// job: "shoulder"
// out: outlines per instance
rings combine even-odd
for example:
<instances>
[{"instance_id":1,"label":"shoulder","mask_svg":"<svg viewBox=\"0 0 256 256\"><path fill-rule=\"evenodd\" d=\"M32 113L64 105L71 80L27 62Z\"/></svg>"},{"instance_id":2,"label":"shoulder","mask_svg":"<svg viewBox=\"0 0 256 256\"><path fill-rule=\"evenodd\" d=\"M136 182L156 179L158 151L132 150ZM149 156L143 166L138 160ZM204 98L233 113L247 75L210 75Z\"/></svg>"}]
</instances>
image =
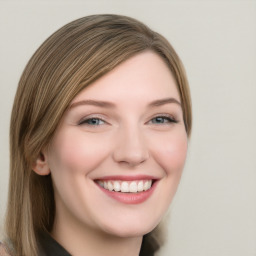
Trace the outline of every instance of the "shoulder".
<instances>
[{"instance_id":1,"label":"shoulder","mask_svg":"<svg viewBox=\"0 0 256 256\"><path fill-rule=\"evenodd\" d=\"M11 256L10 252L9 254L6 247L3 243L1 243L0 241L0 256Z\"/></svg>"}]
</instances>

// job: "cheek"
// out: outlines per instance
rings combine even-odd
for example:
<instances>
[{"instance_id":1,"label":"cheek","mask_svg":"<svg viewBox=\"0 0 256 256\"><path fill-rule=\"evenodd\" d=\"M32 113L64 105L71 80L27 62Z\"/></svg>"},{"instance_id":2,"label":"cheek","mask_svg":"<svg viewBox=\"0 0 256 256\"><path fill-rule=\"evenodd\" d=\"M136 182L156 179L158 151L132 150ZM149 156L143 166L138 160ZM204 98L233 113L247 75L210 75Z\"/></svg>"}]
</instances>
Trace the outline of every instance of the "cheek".
<instances>
[{"instance_id":1,"label":"cheek","mask_svg":"<svg viewBox=\"0 0 256 256\"><path fill-rule=\"evenodd\" d=\"M151 146L151 154L153 158L157 165L161 167L162 171L162 178L159 183L156 192L155 197L156 195L157 206L155 206L153 211L151 210L156 216L160 216L162 218L163 214L165 214L173 199L178 187L184 166L186 158L187 150L187 134L181 130L173 132L168 133L164 133L160 136L154 137L154 142ZM151 139L151 144L153 141ZM158 220L160 223L160 218Z\"/></svg>"},{"instance_id":2,"label":"cheek","mask_svg":"<svg viewBox=\"0 0 256 256\"><path fill-rule=\"evenodd\" d=\"M172 134L163 136L163 138L159 140L155 147L154 153L153 153L158 162L165 171L167 175L176 175L174 174L180 175L183 169L185 163L187 152L187 136L185 132L178 132L180 133Z\"/></svg>"},{"instance_id":3,"label":"cheek","mask_svg":"<svg viewBox=\"0 0 256 256\"><path fill-rule=\"evenodd\" d=\"M105 141L103 138L97 138L97 135L91 136L85 136L84 132L75 133L71 130L64 132L60 133L53 141L51 149L49 153L50 164L52 171L56 172L61 171L63 174L67 172L71 174L79 173L86 174L93 170L97 166L104 160L108 153L106 149L109 147L104 146L102 142Z\"/></svg>"}]
</instances>

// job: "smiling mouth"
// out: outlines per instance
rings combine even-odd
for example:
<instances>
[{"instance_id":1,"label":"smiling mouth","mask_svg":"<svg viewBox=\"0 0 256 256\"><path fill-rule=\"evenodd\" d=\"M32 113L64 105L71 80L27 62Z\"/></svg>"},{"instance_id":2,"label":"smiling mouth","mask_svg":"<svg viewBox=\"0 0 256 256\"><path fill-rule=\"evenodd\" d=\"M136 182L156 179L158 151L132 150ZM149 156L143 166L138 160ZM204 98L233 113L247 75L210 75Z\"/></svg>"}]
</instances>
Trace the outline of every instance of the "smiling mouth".
<instances>
[{"instance_id":1,"label":"smiling mouth","mask_svg":"<svg viewBox=\"0 0 256 256\"><path fill-rule=\"evenodd\" d=\"M96 183L101 187L109 191L115 192L128 193L138 193L149 190L152 186L154 182L154 180L141 180L131 181L111 180L96 180Z\"/></svg>"}]
</instances>

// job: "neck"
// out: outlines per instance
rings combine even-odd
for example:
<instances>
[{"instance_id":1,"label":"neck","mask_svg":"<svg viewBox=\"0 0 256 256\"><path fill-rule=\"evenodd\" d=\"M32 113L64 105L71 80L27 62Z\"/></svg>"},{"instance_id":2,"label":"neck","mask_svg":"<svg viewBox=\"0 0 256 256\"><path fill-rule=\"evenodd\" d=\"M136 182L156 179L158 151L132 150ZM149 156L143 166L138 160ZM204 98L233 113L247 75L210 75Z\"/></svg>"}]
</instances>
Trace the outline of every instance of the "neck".
<instances>
[{"instance_id":1,"label":"neck","mask_svg":"<svg viewBox=\"0 0 256 256\"><path fill-rule=\"evenodd\" d=\"M98 230L88 227L83 227L80 225L74 225L74 223L66 223L64 226L62 222L58 223L58 221L55 221L52 233L53 238L65 248L71 255L76 256L82 255L107 256L119 255L120 256L138 256L140 251L142 240L142 236L134 237L120 237L108 234ZM61 223L62 225L58 225Z\"/></svg>"}]
</instances>

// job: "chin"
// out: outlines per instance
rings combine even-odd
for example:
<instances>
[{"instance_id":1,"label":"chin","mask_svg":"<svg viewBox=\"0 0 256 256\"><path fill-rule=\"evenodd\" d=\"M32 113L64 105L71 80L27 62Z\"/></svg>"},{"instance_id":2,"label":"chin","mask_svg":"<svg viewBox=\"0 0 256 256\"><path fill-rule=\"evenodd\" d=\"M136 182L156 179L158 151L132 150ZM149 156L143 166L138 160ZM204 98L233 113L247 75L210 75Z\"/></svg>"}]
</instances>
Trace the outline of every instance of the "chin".
<instances>
[{"instance_id":1,"label":"chin","mask_svg":"<svg viewBox=\"0 0 256 256\"><path fill-rule=\"evenodd\" d=\"M111 225L101 226L101 229L107 234L122 238L135 237L139 237L143 236L148 233L152 231L159 223L160 222L147 222L145 221L144 223L142 222L138 224L138 222L136 223L131 224L130 222L122 223L116 223L116 225Z\"/></svg>"}]
</instances>

